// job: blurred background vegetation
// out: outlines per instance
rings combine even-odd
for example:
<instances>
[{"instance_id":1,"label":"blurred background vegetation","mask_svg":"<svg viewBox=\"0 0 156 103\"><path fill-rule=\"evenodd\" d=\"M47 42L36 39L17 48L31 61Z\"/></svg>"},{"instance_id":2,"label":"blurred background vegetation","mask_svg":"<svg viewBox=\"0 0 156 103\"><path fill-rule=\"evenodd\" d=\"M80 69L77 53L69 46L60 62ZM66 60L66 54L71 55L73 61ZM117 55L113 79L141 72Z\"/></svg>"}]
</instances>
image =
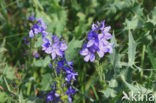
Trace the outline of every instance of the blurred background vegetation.
<instances>
[{"instance_id":1,"label":"blurred background vegetation","mask_svg":"<svg viewBox=\"0 0 156 103\"><path fill-rule=\"evenodd\" d=\"M48 26L48 32L54 33L58 36L63 36L66 40L68 44L68 49L66 52L68 60L74 61L75 70L79 73L78 80L74 85L78 90L77 94L73 98L73 103L90 103L94 101L96 103L119 103L117 102L130 103L127 101L121 101L122 91L138 91L149 94L151 93L156 95L156 0L0 0L0 103L44 103L36 97L39 96L41 91L46 91L50 89L50 81L49 77L51 72L52 72L48 66L51 58L45 56L40 49L39 44L41 44L41 38L37 38L33 49L24 44L23 38L28 36L31 25L30 21L28 21L28 17L35 15L36 19L42 17ZM115 44L114 53L110 55L105 55L105 57L100 60L100 70L101 76L106 79L102 81L98 80L100 78L96 70L96 65L93 63L84 63L83 58L78 53L87 34L91 28L91 24L97 21L106 20L106 25L110 25L113 36L112 42ZM33 51L38 52L42 56L38 59L32 58L31 52ZM29 51L28 55L24 54Z\"/></svg>"}]
</instances>

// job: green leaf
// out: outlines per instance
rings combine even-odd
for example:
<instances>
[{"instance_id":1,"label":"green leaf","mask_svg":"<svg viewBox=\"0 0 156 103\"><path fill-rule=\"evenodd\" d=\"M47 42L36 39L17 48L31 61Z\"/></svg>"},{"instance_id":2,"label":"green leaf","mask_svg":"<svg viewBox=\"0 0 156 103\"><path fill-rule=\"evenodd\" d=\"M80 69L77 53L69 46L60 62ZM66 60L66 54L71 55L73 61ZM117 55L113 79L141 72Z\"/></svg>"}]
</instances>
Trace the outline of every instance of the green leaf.
<instances>
[{"instance_id":1,"label":"green leaf","mask_svg":"<svg viewBox=\"0 0 156 103\"><path fill-rule=\"evenodd\" d=\"M5 92L0 92L0 102L2 103L6 103L9 97Z\"/></svg>"},{"instance_id":2,"label":"green leaf","mask_svg":"<svg viewBox=\"0 0 156 103\"><path fill-rule=\"evenodd\" d=\"M68 47L68 48L65 53L66 53L66 56L68 60L74 60L77 55L79 55L78 47L79 49L82 45L83 41L81 40L82 41L78 40L77 40L74 38L69 42Z\"/></svg>"},{"instance_id":3,"label":"green leaf","mask_svg":"<svg viewBox=\"0 0 156 103\"><path fill-rule=\"evenodd\" d=\"M71 0L72 8L76 9L77 10L81 9L80 8L80 6L76 0Z\"/></svg>"},{"instance_id":4,"label":"green leaf","mask_svg":"<svg viewBox=\"0 0 156 103\"><path fill-rule=\"evenodd\" d=\"M107 89L105 90L101 90L101 91L104 95L106 98L113 97L117 96L117 91L114 89L118 87L118 83L117 80L113 79L109 81L109 84Z\"/></svg>"},{"instance_id":5,"label":"green leaf","mask_svg":"<svg viewBox=\"0 0 156 103\"><path fill-rule=\"evenodd\" d=\"M125 80L123 74L122 77L121 77L124 84L130 91L131 92L138 93L139 92L144 94L148 94L152 92L152 90L148 89L147 89L141 85L138 84L134 85L129 83Z\"/></svg>"},{"instance_id":6,"label":"green leaf","mask_svg":"<svg viewBox=\"0 0 156 103\"><path fill-rule=\"evenodd\" d=\"M149 58L153 68L154 69L156 70L156 61L153 55L149 46L147 46L147 50L148 58Z\"/></svg>"},{"instance_id":7,"label":"green leaf","mask_svg":"<svg viewBox=\"0 0 156 103\"><path fill-rule=\"evenodd\" d=\"M40 59L35 61L32 65L33 66L40 67L44 67L48 66L51 60L52 59L48 56L46 56L43 60L42 58Z\"/></svg>"},{"instance_id":8,"label":"green leaf","mask_svg":"<svg viewBox=\"0 0 156 103\"><path fill-rule=\"evenodd\" d=\"M25 103L43 103L43 100L38 98L39 97L29 97L28 100L27 99ZM23 102L22 101L22 103L23 103Z\"/></svg>"},{"instance_id":9,"label":"green leaf","mask_svg":"<svg viewBox=\"0 0 156 103\"><path fill-rule=\"evenodd\" d=\"M115 97L117 95L117 91L115 91L115 90L111 88L107 88L107 89L103 91L104 96L107 98L111 97Z\"/></svg>"},{"instance_id":10,"label":"green leaf","mask_svg":"<svg viewBox=\"0 0 156 103\"><path fill-rule=\"evenodd\" d=\"M61 7L58 6L56 9L58 9L54 12L56 13L51 13L50 18L50 20L52 21L48 22L48 27L47 31L51 33L55 33L57 36L61 36L64 31L65 25L66 27L67 17L67 11Z\"/></svg>"},{"instance_id":11,"label":"green leaf","mask_svg":"<svg viewBox=\"0 0 156 103\"><path fill-rule=\"evenodd\" d=\"M15 70L13 69L16 69L9 66L6 64L4 68L0 69L0 73L4 73L3 74L7 79L12 80L16 78L15 74Z\"/></svg>"},{"instance_id":12,"label":"green leaf","mask_svg":"<svg viewBox=\"0 0 156 103\"><path fill-rule=\"evenodd\" d=\"M24 98L23 100L23 95L22 91L20 91L19 98L19 103L25 103Z\"/></svg>"},{"instance_id":13,"label":"green leaf","mask_svg":"<svg viewBox=\"0 0 156 103\"><path fill-rule=\"evenodd\" d=\"M135 60L136 50L137 45L133 38L131 31L129 31L129 37L128 50L128 60L129 66L131 66L135 64Z\"/></svg>"},{"instance_id":14,"label":"green leaf","mask_svg":"<svg viewBox=\"0 0 156 103\"><path fill-rule=\"evenodd\" d=\"M43 43L42 37L39 33L40 37L38 39L37 37L37 42L35 42L35 46L33 47L37 48L41 47L42 42Z\"/></svg>"},{"instance_id":15,"label":"green leaf","mask_svg":"<svg viewBox=\"0 0 156 103\"><path fill-rule=\"evenodd\" d=\"M131 20L126 19L125 24L124 22L125 28L123 29L128 30L133 30L138 29L142 27L144 22L138 15L134 15L136 16L133 16Z\"/></svg>"},{"instance_id":16,"label":"green leaf","mask_svg":"<svg viewBox=\"0 0 156 103\"><path fill-rule=\"evenodd\" d=\"M118 86L118 84L116 80L114 79L113 79L109 81L109 87L110 87L114 88Z\"/></svg>"},{"instance_id":17,"label":"green leaf","mask_svg":"<svg viewBox=\"0 0 156 103\"><path fill-rule=\"evenodd\" d=\"M110 58L111 63L113 66L114 70L119 69L117 68L121 68L122 64L121 66L121 61L120 60L122 56L123 55L119 54L119 48L115 38L115 37L114 33L113 36L111 40L111 43L115 44L114 45L113 52L114 53L109 56Z\"/></svg>"},{"instance_id":18,"label":"green leaf","mask_svg":"<svg viewBox=\"0 0 156 103\"><path fill-rule=\"evenodd\" d=\"M111 2L108 8L107 7L108 10L113 12L114 13L115 13L120 10L127 8L130 8L128 7L133 6L136 1L137 0L130 1L132 0L123 0L125 1L119 0L114 0L114 1L112 4Z\"/></svg>"},{"instance_id":19,"label":"green leaf","mask_svg":"<svg viewBox=\"0 0 156 103\"><path fill-rule=\"evenodd\" d=\"M147 22L150 22L154 25L156 25L156 6L152 12L152 17L150 19L149 16Z\"/></svg>"},{"instance_id":20,"label":"green leaf","mask_svg":"<svg viewBox=\"0 0 156 103\"><path fill-rule=\"evenodd\" d=\"M141 5L137 5L136 7L132 8L133 12L138 16L143 16L144 15L143 12L143 7L142 9Z\"/></svg>"},{"instance_id":21,"label":"green leaf","mask_svg":"<svg viewBox=\"0 0 156 103\"><path fill-rule=\"evenodd\" d=\"M44 91L49 90L52 79L51 74L49 73L42 75L41 86L41 90Z\"/></svg>"}]
</instances>

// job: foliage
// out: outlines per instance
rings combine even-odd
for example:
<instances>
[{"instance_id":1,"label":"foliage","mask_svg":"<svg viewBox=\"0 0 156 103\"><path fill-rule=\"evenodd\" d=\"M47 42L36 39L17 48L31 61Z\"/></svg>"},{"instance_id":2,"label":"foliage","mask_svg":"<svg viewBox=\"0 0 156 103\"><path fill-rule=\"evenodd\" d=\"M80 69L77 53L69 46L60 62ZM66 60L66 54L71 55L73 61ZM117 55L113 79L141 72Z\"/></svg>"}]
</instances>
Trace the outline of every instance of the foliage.
<instances>
[{"instance_id":1,"label":"foliage","mask_svg":"<svg viewBox=\"0 0 156 103\"><path fill-rule=\"evenodd\" d=\"M139 91L148 94L152 93L156 98L156 45L156 4L155 0L1 0L0 3L0 103L43 103L42 99L37 98L41 95L41 91L49 91L52 78L49 76L54 72L49 68L50 58L41 51L42 38L38 36L37 38L29 40L34 44L32 45L25 45L23 38L29 36L28 33L33 24L28 19L28 17L35 15L36 19L42 17L48 27L47 31L65 39L68 45L68 48L66 52L66 58L70 61L74 61L74 67L76 71L79 74L73 88L77 89L77 94L72 97L74 103L106 103L104 102L113 103L121 102L126 103L132 102L126 100L120 101L123 95L123 91L130 94L131 91ZM111 33L114 35L111 41L114 45L113 53L105 55L102 59L97 62L89 63L84 62L83 58L79 53L90 29L92 24L102 20L106 21L105 25L111 25ZM37 59L33 57L32 52L37 52L41 55Z\"/></svg>"}]
</instances>

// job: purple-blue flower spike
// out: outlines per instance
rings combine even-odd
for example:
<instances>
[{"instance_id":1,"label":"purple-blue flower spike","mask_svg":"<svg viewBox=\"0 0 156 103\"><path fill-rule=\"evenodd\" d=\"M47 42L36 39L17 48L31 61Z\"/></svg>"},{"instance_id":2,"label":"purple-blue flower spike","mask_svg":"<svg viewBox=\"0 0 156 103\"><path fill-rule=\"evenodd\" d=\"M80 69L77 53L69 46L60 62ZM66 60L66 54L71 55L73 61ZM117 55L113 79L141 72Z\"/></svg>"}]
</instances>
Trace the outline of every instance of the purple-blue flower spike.
<instances>
[{"instance_id":1,"label":"purple-blue flower spike","mask_svg":"<svg viewBox=\"0 0 156 103\"><path fill-rule=\"evenodd\" d=\"M110 26L105 26L105 21L100 21L102 22L97 22L97 24L92 24L92 29L88 34L87 38L88 42L83 45L83 49L80 52L81 55L84 56L84 61L87 62L94 62L96 58L96 56L95 58L96 52L101 59L106 53L113 53L113 47L114 45L107 40L109 40L113 37L112 36L109 32L111 28Z\"/></svg>"},{"instance_id":2,"label":"purple-blue flower spike","mask_svg":"<svg viewBox=\"0 0 156 103\"><path fill-rule=\"evenodd\" d=\"M71 61L67 61L65 58L65 53L64 53L67 49L68 47L65 41L62 41L56 36L55 35L53 36L49 33L46 31L47 27L47 25L43 22L42 18L38 19L36 19L33 17L30 18L31 21L35 20L37 21L30 30L29 35L30 38L35 38L35 36L42 36L43 43L41 45L43 51L47 54L51 55L53 63L51 64L50 62L49 67L56 72L55 77L59 77L61 73L62 74L65 74L64 77L61 77L61 82L63 78L64 79L64 83L62 85L63 90L65 90L67 91L63 91L65 92L60 94L56 92L58 91L56 90L60 91L60 87L56 87L58 86L57 83L53 83L56 84L50 88L52 89L48 94L44 94L46 97L46 101L49 102L55 102L53 103L63 102L63 99L62 101L61 96L62 94L68 96L69 103L73 102L72 101L72 97L70 96L76 93L76 90L72 88L71 84L72 85L75 80L76 82L76 75L77 77L78 73L74 72L73 66L73 62ZM98 36L95 35L94 35L93 36L90 40L94 39L95 36L96 36L96 39L93 44L90 46L88 47L93 47L89 49L91 52L95 52L94 47L91 46L97 45L97 41L96 40L98 40ZM58 78L53 78L53 80L60 82ZM36 53L36 54L33 55L36 57L40 56ZM92 57L90 60L93 61ZM43 35L38 35L41 33ZM66 89L63 88L67 88L67 90Z\"/></svg>"}]
</instances>

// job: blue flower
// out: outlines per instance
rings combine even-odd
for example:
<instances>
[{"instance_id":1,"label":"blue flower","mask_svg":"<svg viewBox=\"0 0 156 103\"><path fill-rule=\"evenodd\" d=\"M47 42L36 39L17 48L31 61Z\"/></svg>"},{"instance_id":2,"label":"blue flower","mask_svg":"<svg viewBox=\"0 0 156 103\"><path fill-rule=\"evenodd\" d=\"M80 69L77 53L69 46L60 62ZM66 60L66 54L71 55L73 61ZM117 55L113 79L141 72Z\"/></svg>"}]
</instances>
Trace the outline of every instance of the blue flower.
<instances>
[{"instance_id":1,"label":"blue flower","mask_svg":"<svg viewBox=\"0 0 156 103\"><path fill-rule=\"evenodd\" d=\"M29 32L29 36L30 38L34 38L34 35L33 30L30 30Z\"/></svg>"},{"instance_id":2,"label":"blue flower","mask_svg":"<svg viewBox=\"0 0 156 103\"><path fill-rule=\"evenodd\" d=\"M64 56L64 52L67 48L67 46L65 42L66 41L59 41L58 37L56 36L52 36L52 40L50 40L47 38L43 38L43 42L44 42L42 45L42 50L44 50L47 54L51 54L53 60L58 57L58 56L62 58Z\"/></svg>"},{"instance_id":3,"label":"blue flower","mask_svg":"<svg viewBox=\"0 0 156 103\"><path fill-rule=\"evenodd\" d=\"M27 18L32 21L36 19L35 18L34 16L32 17Z\"/></svg>"},{"instance_id":4,"label":"blue flower","mask_svg":"<svg viewBox=\"0 0 156 103\"><path fill-rule=\"evenodd\" d=\"M73 66L73 62L71 61L67 61L67 65L69 66Z\"/></svg>"},{"instance_id":5,"label":"blue flower","mask_svg":"<svg viewBox=\"0 0 156 103\"><path fill-rule=\"evenodd\" d=\"M30 43L27 38L28 37L24 37L23 39L25 44L30 44Z\"/></svg>"},{"instance_id":6,"label":"blue flower","mask_svg":"<svg viewBox=\"0 0 156 103\"><path fill-rule=\"evenodd\" d=\"M85 56L84 59L85 62L92 61L90 62L94 62L96 53L98 54L101 59L106 53L113 53L113 45L111 42L110 44L108 40L112 38L112 36L109 32L111 28L112 27L108 26L106 27L104 23L106 22L104 21L100 21L102 22L97 22L97 24L92 24L92 30L88 33L88 37L87 38L88 42L83 45L83 49L80 52L81 55L84 56Z\"/></svg>"},{"instance_id":7,"label":"blue flower","mask_svg":"<svg viewBox=\"0 0 156 103\"><path fill-rule=\"evenodd\" d=\"M51 102L57 103L62 100L59 99L59 94L56 93L55 90L51 90L53 91L49 91L51 92L47 94L46 97L46 101L48 102L53 101Z\"/></svg>"},{"instance_id":8,"label":"blue flower","mask_svg":"<svg viewBox=\"0 0 156 103\"><path fill-rule=\"evenodd\" d=\"M67 91L66 93L68 96L69 103L72 103L72 100L71 95L74 95L77 91L76 90L71 87L73 86L70 86Z\"/></svg>"},{"instance_id":9,"label":"blue flower","mask_svg":"<svg viewBox=\"0 0 156 103\"><path fill-rule=\"evenodd\" d=\"M60 44L60 49L61 51L65 51L68 47L65 42L66 41L61 41Z\"/></svg>"},{"instance_id":10,"label":"blue flower","mask_svg":"<svg viewBox=\"0 0 156 103\"><path fill-rule=\"evenodd\" d=\"M69 94L68 97L69 103L72 103L72 98Z\"/></svg>"},{"instance_id":11,"label":"blue flower","mask_svg":"<svg viewBox=\"0 0 156 103\"><path fill-rule=\"evenodd\" d=\"M48 49L52 43L49 39L45 37L44 39L43 37L43 41L44 43L40 46L42 46L42 50L46 51L47 47Z\"/></svg>"},{"instance_id":12,"label":"blue flower","mask_svg":"<svg viewBox=\"0 0 156 103\"><path fill-rule=\"evenodd\" d=\"M55 35L53 37L52 35L52 40L54 43L59 42L59 38Z\"/></svg>"},{"instance_id":13,"label":"blue flower","mask_svg":"<svg viewBox=\"0 0 156 103\"><path fill-rule=\"evenodd\" d=\"M77 91L76 90L71 87L73 86L70 86L67 91L66 94L69 95L74 95Z\"/></svg>"},{"instance_id":14,"label":"blue flower","mask_svg":"<svg viewBox=\"0 0 156 103\"><path fill-rule=\"evenodd\" d=\"M79 73L76 73L72 70L68 68L64 68L64 69L66 72L66 78L65 79L68 83L72 80L76 80L75 76L79 75L77 74Z\"/></svg>"},{"instance_id":15,"label":"blue flower","mask_svg":"<svg viewBox=\"0 0 156 103\"><path fill-rule=\"evenodd\" d=\"M94 62L95 58L95 50L96 50L93 46L89 48L86 47L81 50L80 53L82 56L85 56L84 59L85 62L92 61L90 62Z\"/></svg>"},{"instance_id":16,"label":"blue flower","mask_svg":"<svg viewBox=\"0 0 156 103\"><path fill-rule=\"evenodd\" d=\"M42 49L46 54L50 54L54 63L54 65L53 66L50 62L49 67L53 70L55 70L56 74L54 72L53 80L55 81L51 87L51 91L46 94L45 93L41 95L44 99L44 94L46 97L46 101L49 102L57 103L60 102L64 102L61 98L62 95L67 95L70 103L72 102L72 97L70 96L76 93L76 92L71 86L74 81L76 81L76 75L77 77L78 73L74 72L73 66L73 62L71 61L67 61L65 58L65 53L64 53L67 49L68 47L65 41L61 41L56 35L52 36L51 34L46 31L47 27L47 25L43 22L42 18L38 19L33 18L35 17L30 17L29 20L35 20L35 24L33 26L30 30L29 32L29 36L30 38L34 38L36 35L41 36L42 36L43 43L41 45ZM97 43L98 37L96 33L89 35L91 36L89 40L93 40L94 41L93 45L89 46L91 52L95 51L93 46L98 44ZM63 91L59 94L56 92L61 90L57 83L61 83L61 87ZM36 52L32 54L37 58L39 57L39 54ZM63 80L59 80L61 79L65 79L64 82L59 82ZM68 87L69 87L67 91L65 91L67 86ZM58 78L54 79L56 78L54 77L59 77L59 79ZM57 80L58 82L56 82ZM26 39L25 40L26 42Z\"/></svg>"},{"instance_id":17,"label":"blue flower","mask_svg":"<svg viewBox=\"0 0 156 103\"><path fill-rule=\"evenodd\" d=\"M53 66L50 62L49 67L52 68L53 68Z\"/></svg>"},{"instance_id":18,"label":"blue flower","mask_svg":"<svg viewBox=\"0 0 156 103\"><path fill-rule=\"evenodd\" d=\"M33 55L36 59L40 57L38 56L40 56L38 52L34 52Z\"/></svg>"},{"instance_id":19,"label":"blue flower","mask_svg":"<svg viewBox=\"0 0 156 103\"><path fill-rule=\"evenodd\" d=\"M61 60L57 62L57 65L62 68L63 68L64 64L65 64L64 61L65 60Z\"/></svg>"},{"instance_id":20,"label":"blue flower","mask_svg":"<svg viewBox=\"0 0 156 103\"><path fill-rule=\"evenodd\" d=\"M51 55L53 60L58 56L63 57L64 56L64 52L60 49L60 47L59 43L54 43L51 48Z\"/></svg>"},{"instance_id":21,"label":"blue flower","mask_svg":"<svg viewBox=\"0 0 156 103\"><path fill-rule=\"evenodd\" d=\"M47 25L43 22L42 18L38 19L37 19L37 23L34 24L29 33L29 37L31 38L35 38L33 37L38 34L41 33L42 33L42 35L43 37L48 35L49 33L45 31L47 29ZM36 20L34 17L29 17L29 20L33 20L32 21ZM34 34L35 34L36 35L34 35Z\"/></svg>"},{"instance_id":22,"label":"blue flower","mask_svg":"<svg viewBox=\"0 0 156 103\"><path fill-rule=\"evenodd\" d=\"M47 98L47 102L54 100L53 99L53 95L49 94L48 93L46 100Z\"/></svg>"},{"instance_id":23,"label":"blue flower","mask_svg":"<svg viewBox=\"0 0 156 103\"><path fill-rule=\"evenodd\" d=\"M32 29L34 34L39 34L41 32L41 28L38 24L34 24Z\"/></svg>"},{"instance_id":24,"label":"blue flower","mask_svg":"<svg viewBox=\"0 0 156 103\"><path fill-rule=\"evenodd\" d=\"M92 31L96 31L100 28L98 27L99 23L99 22L97 22L97 24L94 24L93 22L92 27Z\"/></svg>"},{"instance_id":25,"label":"blue flower","mask_svg":"<svg viewBox=\"0 0 156 103\"><path fill-rule=\"evenodd\" d=\"M43 38L48 35L49 35L49 33L45 31L42 31L42 36Z\"/></svg>"},{"instance_id":26,"label":"blue flower","mask_svg":"<svg viewBox=\"0 0 156 103\"><path fill-rule=\"evenodd\" d=\"M38 19L37 21L41 26L42 30L43 30L47 29L47 25L43 22L42 18Z\"/></svg>"},{"instance_id":27,"label":"blue flower","mask_svg":"<svg viewBox=\"0 0 156 103\"><path fill-rule=\"evenodd\" d=\"M97 47L99 43L98 34L95 32L90 31L88 34L88 40L89 40L87 44L87 48L88 47L94 46L93 45Z\"/></svg>"}]
</instances>

